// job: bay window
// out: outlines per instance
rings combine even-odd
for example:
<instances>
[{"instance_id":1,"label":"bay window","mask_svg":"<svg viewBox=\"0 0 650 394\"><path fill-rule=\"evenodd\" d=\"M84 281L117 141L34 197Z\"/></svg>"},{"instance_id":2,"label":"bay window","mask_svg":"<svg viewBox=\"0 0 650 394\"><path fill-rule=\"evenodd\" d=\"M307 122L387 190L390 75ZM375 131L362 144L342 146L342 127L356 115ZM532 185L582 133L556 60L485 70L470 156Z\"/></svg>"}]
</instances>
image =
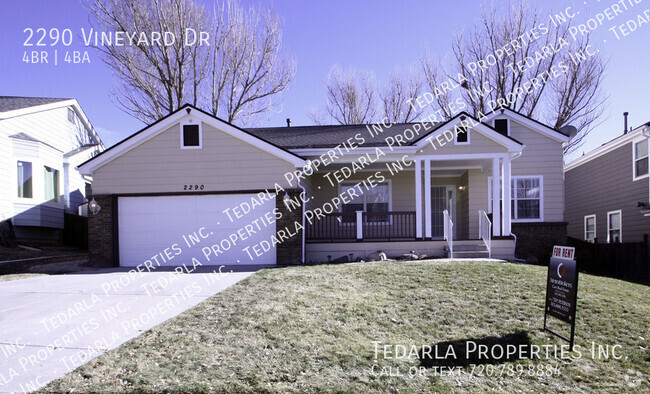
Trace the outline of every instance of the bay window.
<instances>
[{"instance_id":1,"label":"bay window","mask_svg":"<svg viewBox=\"0 0 650 394\"><path fill-rule=\"evenodd\" d=\"M17 161L17 196L20 198L33 198L32 187L32 163L24 161Z\"/></svg>"}]
</instances>

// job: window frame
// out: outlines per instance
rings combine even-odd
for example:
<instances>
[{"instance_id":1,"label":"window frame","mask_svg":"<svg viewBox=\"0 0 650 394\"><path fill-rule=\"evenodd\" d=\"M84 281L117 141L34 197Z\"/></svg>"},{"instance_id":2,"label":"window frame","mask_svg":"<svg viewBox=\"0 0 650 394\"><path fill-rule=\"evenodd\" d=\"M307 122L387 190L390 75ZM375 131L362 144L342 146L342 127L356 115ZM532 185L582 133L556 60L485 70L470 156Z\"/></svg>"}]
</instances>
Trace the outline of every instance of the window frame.
<instances>
[{"instance_id":1,"label":"window frame","mask_svg":"<svg viewBox=\"0 0 650 394\"><path fill-rule=\"evenodd\" d=\"M378 182L377 185L387 184L388 188L388 212L392 212L392 204L393 200L392 195L392 179L387 179L383 182ZM359 184L362 180L346 180L338 184L338 190L339 196L343 193L342 189L346 186L353 186ZM364 222L364 225L373 225L380 224L378 225L392 224L392 216L388 215L389 220L385 221L371 222ZM367 212L367 206L366 195L367 194L363 193L363 208L362 212ZM356 220L353 222L344 222L341 220L338 225L351 225L356 224ZM343 205L342 201L338 208L338 213L343 213ZM362 186L363 190L366 191L364 187Z\"/></svg>"},{"instance_id":2,"label":"window frame","mask_svg":"<svg viewBox=\"0 0 650 394\"><path fill-rule=\"evenodd\" d=\"M16 159L15 172L15 180L14 185L18 188L18 163L30 163L31 167L31 173L30 177L31 187L31 197L23 197L18 195L18 189L13 196L20 202L29 202L34 200L36 195L34 186L35 182L35 176L34 169L35 165L34 161L30 160Z\"/></svg>"},{"instance_id":3,"label":"window frame","mask_svg":"<svg viewBox=\"0 0 650 394\"><path fill-rule=\"evenodd\" d=\"M47 199L45 191L46 183L48 179L44 175L42 180L43 190L43 199L44 203L49 203L58 204L62 203L63 199L61 197L61 171L55 167L44 164L41 166L45 172L47 168L54 171L56 175L53 186L55 197L54 199Z\"/></svg>"},{"instance_id":4,"label":"window frame","mask_svg":"<svg viewBox=\"0 0 650 394\"><path fill-rule=\"evenodd\" d=\"M588 242L595 243L595 239L597 238L597 225L596 214L592 214L588 215L585 215L584 218L583 222L584 224L583 239ZM594 220L593 239L590 241L587 235L588 230L587 229L587 220L591 218Z\"/></svg>"},{"instance_id":5,"label":"window frame","mask_svg":"<svg viewBox=\"0 0 650 394\"><path fill-rule=\"evenodd\" d=\"M470 127L466 126L461 126L461 122L453 127L454 139L454 145L470 145L471 143L471 138ZM463 142L464 141L458 141L458 133L455 129L462 128L464 127L466 130L465 132L467 137L467 141Z\"/></svg>"},{"instance_id":6,"label":"window frame","mask_svg":"<svg viewBox=\"0 0 650 394\"><path fill-rule=\"evenodd\" d=\"M619 232L619 243L623 243L622 230L622 223L623 219L622 215L622 211L620 208L619 210L609 211L607 213L607 243L611 243L610 231L614 230L618 230ZM615 215L613 214L618 214L619 216L619 227L618 229L614 229L610 228L610 216Z\"/></svg>"},{"instance_id":7,"label":"window frame","mask_svg":"<svg viewBox=\"0 0 650 394\"><path fill-rule=\"evenodd\" d=\"M648 138L644 137L643 138L634 140L632 142L632 165L633 181L635 181L647 178L650 176L650 142ZM637 175L636 170L636 162L647 158L648 162L648 173L641 175ZM636 148L637 144L643 143L645 141L647 145L647 151L645 156L637 158L636 153Z\"/></svg>"},{"instance_id":8,"label":"window frame","mask_svg":"<svg viewBox=\"0 0 650 394\"><path fill-rule=\"evenodd\" d=\"M501 118L497 118L493 119L492 123L492 127L496 130L496 125L495 125L497 120L505 120L507 125L507 136L510 136L511 132L511 123L509 118L503 117Z\"/></svg>"},{"instance_id":9,"label":"window frame","mask_svg":"<svg viewBox=\"0 0 650 394\"><path fill-rule=\"evenodd\" d=\"M203 146L202 141L203 143L202 126L202 122L198 121L194 121L194 119L190 119L180 123L180 149L186 149L191 150L202 149ZM198 126L198 132L199 146L186 146L184 143L184 126Z\"/></svg>"},{"instance_id":10,"label":"window frame","mask_svg":"<svg viewBox=\"0 0 650 394\"><path fill-rule=\"evenodd\" d=\"M511 194L510 192L511 201L516 201L516 190L512 186L512 182L514 182L518 179L529 179L534 178L539 179L540 191L539 201L540 207L539 214L539 218L525 218L521 219L517 218L516 210L517 208L516 202L513 208L511 205L511 223L525 223L544 222L544 190L543 175L519 175L517 176L511 176ZM492 213L492 176L488 176L488 206L487 213ZM502 192L500 186L500 202L502 199Z\"/></svg>"},{"instance_id":11,"label":"window frame","mask_svg":"<svg viewBox=\"0 0 650 394\"><path fill-rule=\"evenodd\" d=\"M67 119L69 123L76 124L76 113L73 108L69 107L68 108L67 115Z\"/></svg>"}]
</instances>

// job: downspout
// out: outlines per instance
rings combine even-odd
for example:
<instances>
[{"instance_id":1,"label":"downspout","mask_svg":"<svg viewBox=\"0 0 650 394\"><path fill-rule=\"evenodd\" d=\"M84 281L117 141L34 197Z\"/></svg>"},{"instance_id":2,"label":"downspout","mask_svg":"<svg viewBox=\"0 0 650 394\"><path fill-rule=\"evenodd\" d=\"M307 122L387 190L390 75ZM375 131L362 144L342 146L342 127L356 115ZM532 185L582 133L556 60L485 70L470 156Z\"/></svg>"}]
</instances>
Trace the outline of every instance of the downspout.
<instances>
[{"instance_id":1,"label":"downspout","mask_svg":"<svg viewBox=\"0 0 650 394\"><path fill-rule=\"evenodd\" d=\"M515 251L516 253L517 238L516 234L513 233L511 227L511 234L514 238L513 258L513 260L518 261L516 262L526 263L526 260L522 259L516 258ZM523 152L517 152L512 158L511 156L511 161L516 159L520 157L521 156ZM512 222L512 212L510 218ZM511 197L512 199L512 194Z\"/></svg>"},{"instance_id":2,"label":"downspout","mask_svg":"<svg viewBox=\"0 0 650 394\"><path fill-rule=\"evenodd\" d=\"M304 200L301 205L302 205L302 265L306 264L306 234L305 219L306 207L306 203ZM301 189L304 194L305 198L306 201L307 199L306 189L301 185L300 180L299 178L296 185Z\"/></svg>"}]
</instances>

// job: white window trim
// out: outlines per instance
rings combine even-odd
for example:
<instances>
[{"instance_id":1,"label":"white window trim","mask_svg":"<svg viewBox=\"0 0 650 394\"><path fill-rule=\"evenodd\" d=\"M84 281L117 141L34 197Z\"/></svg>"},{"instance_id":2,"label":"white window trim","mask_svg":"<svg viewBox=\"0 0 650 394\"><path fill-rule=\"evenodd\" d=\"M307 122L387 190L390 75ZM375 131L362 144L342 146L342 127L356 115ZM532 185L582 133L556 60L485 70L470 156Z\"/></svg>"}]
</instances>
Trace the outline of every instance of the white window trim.
<instances>
[{"instance_id":1,"label":"white window trim","mask_svg":"<svg viewBox=\"0 0 650 394\"><path fill-rule=\"evenodd\" d=\"M470 145L471 143L471 136L470 129L469 125L465 126L466 130L467 140L466 142L459 142L457 138L458 137L458 133L456 132L456 128L460 126L463 127L461 124L458 124L453 127L454 139L454 145Z\"/></svg>"},{"instance_id":2,"label":"white window trim","mask_svg":"<svg viewBox=\"0 0 650 394\"><path fill-rule=\"evenodd\" d=\"M640 176L636 176L636 160L640 160L636 158L636 144L643 142L644 139L647 141L648 147L648 155L641 158L642 159L647 157L649 162L649 167L650 165L650 140L644 137L639 139L634 139L632 142L632 171L633 181L638 181L650 177L650 168L648 173Z\"/></svg>"},{"instance_id":3,"label":"white window trim","mask_svg":"<svg viewBox=\"0 0 650 394\"><path fill-rule=\"evenodd\" d=\"M583 233L584 233L583 239L586 241L590 242L587 236L587 221L589 218L593 218L594 222L594 229L593 231L595 240L597 237L597 227L596 214L592 214L588 215L584 215L584 229Z\"/></svg>"},{"instance_id":4,"label":"white window trim","mask_svg":"<svg viewBox=\"0 0 650 394\"><path fill-rule=\"evenodd\" d=\"M388 212L392 212L392 179L386 179L385 181L376 183L379 185L382 184L388 184ZM343 192L342 191L343 186L353 186L361 182L361 180L346 180L338 184L338 193L339 197ZM343 203L341 203L338 208L338 212L341 213L343 212ZM364 208L363 212L366 212L367 204L365 200L365 193L364 196ZM345 223L341 222L340 225L352 225L352 223ZM388 217L390 218L390 222L392 225L392 217ZM366 189L362 186L359 186L364 190ZM378 224L386 224L384 222Z\"/></svg>"},{"instance_id":5,"label":"white window trim","mask_svg":"<svg viewBox=\"0 0 650 394\"><path fill-rule=\"evenodd\" d=\"M516 205L511 211L511 223L525 223L544 222L544 190L543 175L520 175L518 176L511 176L511 182L520 179L526 179L535 178L539 179L540 189L540 217L535 219L516 219ZM492 176L488 176L488 206L487 213L492 213L492 206L491 202L492 190ZM511 201L516 199L515 194L511 192ZM500 192L501 197L502 199L501 190Z\"/></svg>"},{"instance_id":6,"label":"white window trim","mask_svg":"<svg viewBox=\"0 0 650 394\"><path fill-rule=\"evenodd\" d=\"M41 162L33 158L27 158L15 157L14 164L12 170L10 171L11 177L10 183L11 185L11 194L13 202L17 203L32 204L36 204L39 200L37 192L36 173L35 168L40 168L40 163ZM17 192L18 186L18 173L17 175L18 162L27 162L31 163L32 169L31 167L32 175L31 173L32 191L32 197L19 197ZM39 167L36 167L37 164Z\"/></svg>"},{"instance_id":7,"label":"white window trim","mask_svg":"<svg viewBox=\"0 0 650 394\"><path fill-rule=\"evenodd\" d=\"M492 126L496 131L495 122L497 120L506 120L507 124L507 136L510 136L511 134L511 123L509 118L505 117L497 117L492 120Z\"/></svg>"},{"instance_id":8,"label":"white window trim","mask_svg":"<svg viewBox=\"0 0 650 394\"><path fill-rule=\"evenodd\" d=\"M614 230L610 228L610 216L614 214L619 214L620 219L619 222L619 242L621 243L623 242L622 231L622 225L623 219L622 214L622 210L618 210L612 211L608 211L607 214L607 243L611 243L610 236L610 230Z\"/></svg>"},{"instance_id":9,"label":"white window trim","mask_svg":"<svg viewBox=\"0 0 650 394\"><path fill-rule=\"evenodd\" d=\"M190 118L185 121L180 123L180 149L186 149L190 150L194 149L202 149L202 144L203 140L202 135L202 123L199 119ZM184 138L184 125L198 125L199 131L199 146L185 146L183 136Z\"/></svg>"}]
</instances>

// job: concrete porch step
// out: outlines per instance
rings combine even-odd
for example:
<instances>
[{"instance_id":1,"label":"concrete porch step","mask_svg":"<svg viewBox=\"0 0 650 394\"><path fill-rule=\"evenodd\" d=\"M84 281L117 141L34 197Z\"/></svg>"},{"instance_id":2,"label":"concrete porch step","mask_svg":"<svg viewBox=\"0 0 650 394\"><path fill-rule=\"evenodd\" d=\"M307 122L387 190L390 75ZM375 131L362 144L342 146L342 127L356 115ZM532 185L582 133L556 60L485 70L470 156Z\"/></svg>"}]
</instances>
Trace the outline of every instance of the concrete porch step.
<instances>
[{"instance_id":1,"label":"concrete porch step","mask_svg":"<svg viewBox=\"0 0 650 394\"><path fill-rule=\"evenodd\" d=\"M473 251L469 250L459 251L454 250L453 255L454 258L488 258L490 253L486 250L482 251Z\"/></svg>"}]
</instances>

